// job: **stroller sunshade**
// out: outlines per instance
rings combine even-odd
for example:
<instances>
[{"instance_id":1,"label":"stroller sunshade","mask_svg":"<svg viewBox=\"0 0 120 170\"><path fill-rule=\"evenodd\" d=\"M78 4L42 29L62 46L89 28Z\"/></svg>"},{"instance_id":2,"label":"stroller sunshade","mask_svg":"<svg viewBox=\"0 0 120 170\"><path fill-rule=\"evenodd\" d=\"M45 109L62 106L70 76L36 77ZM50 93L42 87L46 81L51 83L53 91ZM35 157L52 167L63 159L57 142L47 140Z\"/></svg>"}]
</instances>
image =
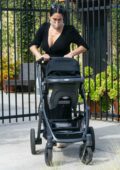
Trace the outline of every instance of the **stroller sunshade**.
<instances>
[{"instance_id":1,"label":"stroller sunshade","mask_svg":"<svg viewBox=\"0 0 120 170\"><path fill-rule=\"evenodd\" d=\"M77 76L79 75L80 77L80 70L79 63L74 59L69 58L65 58L61 57L62 58L56 58L49 61L46 67L46 76Z\"/></svg>"}]
</instances>

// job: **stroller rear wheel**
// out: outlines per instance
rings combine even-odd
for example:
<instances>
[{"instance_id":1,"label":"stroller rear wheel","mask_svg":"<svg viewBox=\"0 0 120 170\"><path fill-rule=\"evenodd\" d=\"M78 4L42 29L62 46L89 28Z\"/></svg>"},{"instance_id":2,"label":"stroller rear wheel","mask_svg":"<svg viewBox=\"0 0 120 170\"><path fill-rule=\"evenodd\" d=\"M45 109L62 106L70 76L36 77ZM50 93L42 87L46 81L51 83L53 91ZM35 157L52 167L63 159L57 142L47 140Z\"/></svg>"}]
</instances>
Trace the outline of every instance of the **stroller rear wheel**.
<instances>
[{"instance_id":1,"label":"stroller rear wheel","mask_svg":"<svg viewBox=\"0 0 120 170\"><path fill-rule=\"evenodd\" d=\"M92 146L91 146L93 153L95 150L95 136L93 127L88 127L88 132L87 133L91 134L92 142Z\"/></svg>"},{"instance_id":2,"label":"stroller rear wheel","mask_svg":"<svg viewBox=\"0 0 120 170\"><path fill-rule=\"evenodd\" d=\"M51 166L52 166L52 161L53 153L52 148L48 148L46 145L45 152L45 161L46 165Z\"/></svg>"},{"instance_id":3,"label":"stroller rear wheel","mask_svg":"<svg viewBox=\"0 0 120 170\"><path fill-rule=\"evenodd\" d=\"M80 147L79 154L79 156L82 162L83 163L87 165L88 164L92 161L93 155L92 148L90 147L86 147L85 143L84 145L83 143Z\"/></svg>"},{"instance_id":4,"label":"stroller rear wheel","mask_svg":"<svg viewBox=\"0 0 120 170\"><path fill-rule=\"evenodd\" d=\"M31 152L33 155L36 154L35 140L35 129L32 128L30 131L30 140Z\"/></svg>"}]
</instances>

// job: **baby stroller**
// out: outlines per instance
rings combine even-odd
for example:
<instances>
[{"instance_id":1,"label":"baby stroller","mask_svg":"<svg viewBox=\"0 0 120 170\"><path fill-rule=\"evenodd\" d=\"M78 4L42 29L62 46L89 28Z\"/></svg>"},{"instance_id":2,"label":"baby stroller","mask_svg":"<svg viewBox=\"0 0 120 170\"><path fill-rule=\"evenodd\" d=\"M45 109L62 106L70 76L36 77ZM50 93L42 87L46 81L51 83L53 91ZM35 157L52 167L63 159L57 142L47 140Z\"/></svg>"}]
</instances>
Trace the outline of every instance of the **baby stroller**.
<instances>
[{"instance_id":1,"label":"baby stroller","mask_svg":"<svg viewBox=\"0 0 120 170\"><path fill-rule=\"evenodd\" d=\"M40 102L38 110L39 119L38 124L38 128L37 137L35 137L35 130L32 128L30 131L30 142L32 155L37 153L36 149L36 145L42 143L42 139L41 134L43 134L43 136L46 140L45 155L45 161L48 166L52 165L53 150L53 146L57 143L67 143L84 142L80 147L79 152L79 156L81 160L84 164L88 164L92 161L93 153L95 149L95 137L93 127L89 127L89 110L87 105L83 86L84 78L80 76L80 67L78 62L74 59L59 57L53 57L45 66L40 59L37 63L37 73L39 85L40 95ZM78 97L80 93L83 99L84 103L84 110L83 112L77 109L78 101Z\"/></svg>"}]
</instances>

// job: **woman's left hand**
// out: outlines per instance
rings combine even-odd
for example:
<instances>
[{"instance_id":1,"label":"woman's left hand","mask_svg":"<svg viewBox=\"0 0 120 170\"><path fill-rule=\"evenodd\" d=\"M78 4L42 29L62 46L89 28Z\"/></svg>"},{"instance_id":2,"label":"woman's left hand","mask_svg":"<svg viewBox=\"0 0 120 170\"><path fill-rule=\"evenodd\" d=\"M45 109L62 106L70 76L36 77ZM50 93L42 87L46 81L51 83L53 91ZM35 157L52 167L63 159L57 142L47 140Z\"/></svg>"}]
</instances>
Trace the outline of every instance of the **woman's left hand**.
<instances>
[{"instance_id":1,"label":"woman's left hand","mask_svg":"<svg viewBox=\"0 0 120 170\"><path fill-rule=\"evenodd\" d=\"M64 57L69 58L73 58L72 54L68 53L69 54L64 55Z\"/></svg>"}]
</instances>

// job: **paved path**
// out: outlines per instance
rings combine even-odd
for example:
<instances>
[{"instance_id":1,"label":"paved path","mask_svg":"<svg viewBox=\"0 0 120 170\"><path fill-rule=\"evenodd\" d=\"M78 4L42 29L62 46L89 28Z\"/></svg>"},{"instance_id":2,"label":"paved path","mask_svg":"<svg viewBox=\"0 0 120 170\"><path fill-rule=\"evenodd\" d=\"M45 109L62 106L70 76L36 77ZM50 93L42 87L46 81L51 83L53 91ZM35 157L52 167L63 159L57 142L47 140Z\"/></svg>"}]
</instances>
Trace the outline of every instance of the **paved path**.
<instances>
[{"instance_id":1,"label":"paved path","mask_svg":"<svg viewBox=\"0 0 120 170\"><path fill-rule=\"evenodd\" d=\"M120 170L120 124L116 122L117 123L115 123L96 121L91 120L91 124L94 128L95 129L96 141L96 150L94 154L93 160L90 165L83 165L79 159L78 152L80 144L76 143L77 144L72 144L67 147L63 149L59 149L54 147L53 153L53 157L54 167L47 167L44 161L44 154L45 142L43 139L43 144L39 146L40 152L38 155L31 155L29 141L29 131L33 126L36 130L37 128L37 121L28 122L24 122L16 124L14 124L0 125L0 170L64 170L100 170Z\"/></svg>"}]
</instances>

